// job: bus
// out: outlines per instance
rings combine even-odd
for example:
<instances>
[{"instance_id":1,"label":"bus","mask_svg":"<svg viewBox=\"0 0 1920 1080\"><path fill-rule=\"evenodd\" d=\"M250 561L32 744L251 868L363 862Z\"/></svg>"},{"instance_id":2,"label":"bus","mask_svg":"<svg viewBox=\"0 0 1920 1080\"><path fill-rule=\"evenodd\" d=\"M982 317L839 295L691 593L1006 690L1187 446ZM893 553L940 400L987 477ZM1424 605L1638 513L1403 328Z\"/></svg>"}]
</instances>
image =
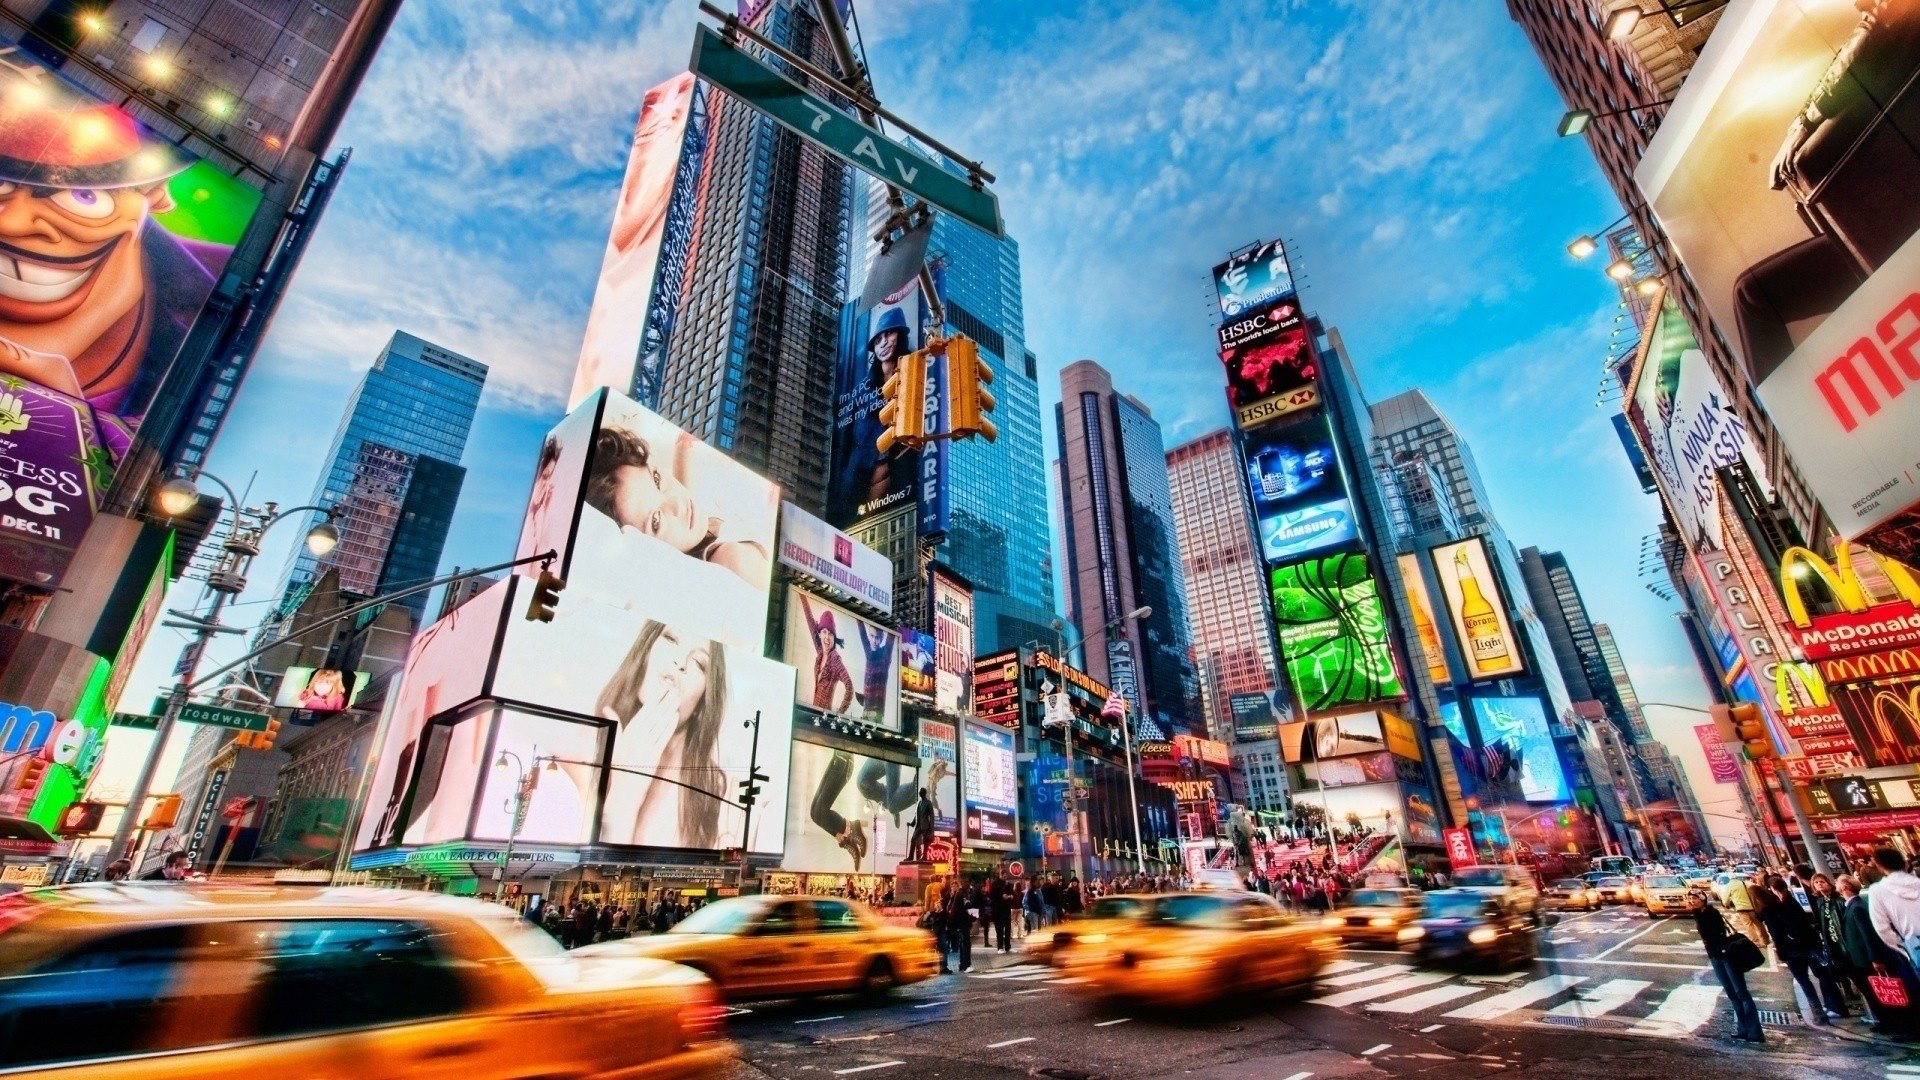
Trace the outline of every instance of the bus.
<instances>
[{"instance_id":1,"label":"bus","mask_svg":"<svg viewBox=\"0 0 1920 1080\"><path fill-rule=\"evenodd\" d=\"M1593 872L1616 876L1629 877L1633 874L1634 862L1631 858L1623 856L1603 856L1592 860Z\"/></svg>"}]
</instances>

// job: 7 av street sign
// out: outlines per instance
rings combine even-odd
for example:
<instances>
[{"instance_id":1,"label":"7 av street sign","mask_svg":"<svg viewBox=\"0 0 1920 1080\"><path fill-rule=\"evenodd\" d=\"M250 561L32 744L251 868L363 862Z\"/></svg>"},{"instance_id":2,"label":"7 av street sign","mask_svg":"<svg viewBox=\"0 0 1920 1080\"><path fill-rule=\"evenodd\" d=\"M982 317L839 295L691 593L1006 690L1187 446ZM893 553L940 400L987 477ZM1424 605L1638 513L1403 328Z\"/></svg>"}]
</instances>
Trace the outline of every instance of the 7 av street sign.
<instances>
[{"instance_id":1,"label":"7 av street sign","mask_svg":"<svg viewBox=\"0 0 1920 1080\"><path fill-rule=\"evenodd\" d=\"M998 238L1003 235L996 196L949 171L930 158L891 139L818 96L813 95L762 62L727 43L721 35L704 26L698 27L691 71L844 160L947 211Z\"/></svg>"},{"instance_id":2,"label":"7 av street sign","mask_svg":"<svg viewBox=\"0 0 1920 1080\"><path fill-rule=\"evenodd\" d=\"M181 722L202 724L249 731L266 731L269 719L267 714L202 704L188 703L181 706L178 718Z\"/></svg>"}]
</instances>

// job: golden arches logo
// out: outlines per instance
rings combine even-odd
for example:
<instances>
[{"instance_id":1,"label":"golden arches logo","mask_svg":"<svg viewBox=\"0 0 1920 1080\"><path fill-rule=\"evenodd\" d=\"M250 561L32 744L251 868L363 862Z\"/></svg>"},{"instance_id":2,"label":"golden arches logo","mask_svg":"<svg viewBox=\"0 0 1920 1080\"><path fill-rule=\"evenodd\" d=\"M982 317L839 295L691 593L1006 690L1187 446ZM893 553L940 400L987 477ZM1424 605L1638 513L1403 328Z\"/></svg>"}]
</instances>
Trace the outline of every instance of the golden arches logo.
<instances>
[{"instance_id":1,"label":"golden arches logo","mask_svg":"<svg viewBox=\"0 0 1920 1080\"><path fill-rule=\"evenodd\" d=\"M1882 745L1895 750L1920 741L1920 683L1907 688L1904 700L1897 691L1882 689L1875 693L1871 701L1871 716ZM1888 714L1890 710L1897 710L1900 718L1905 724L1911 738L1903 740L1894 735L1894 721Z\"/></svg>"},{"instance_id":2,"label":"golden arches logo","mask_svg":"<svg viewBox=\"0 0 1920 1080\"><path fill-rule=\"evenodd\" d=\"M1802 661L1782 661L1775 666L1776 699L1781 715L1791 716L1800 711L1803 700L1812 708L1823 709L1831 705L1831 697L1826 683L1816 665ZM1799 693L1793 692L1797 685Z\"/></svg>"},{"instance_id":3,"label":"golden arches logo","mask_svg":"<svg viewBox=\"0 0 1920 1080\"><path fill-rule=\"evenodd\" d=\"M1852 553L1855 546L1844 540L1836 540L1834 557L1831 563L1808 548L1791 547L1780 558L1780 590L1789 615L1795 626L1805 628L1811 626L1811 618L1802 592L1801 581L1815 577L1825 585L1830 596L1845 612L1865 612L1872 603L1854 565ZM1888 579L1899 597L1920 608L1920 582L1912 568L1860 545L1858 550L1867 555Z\"/></svg>"}]
</instances>

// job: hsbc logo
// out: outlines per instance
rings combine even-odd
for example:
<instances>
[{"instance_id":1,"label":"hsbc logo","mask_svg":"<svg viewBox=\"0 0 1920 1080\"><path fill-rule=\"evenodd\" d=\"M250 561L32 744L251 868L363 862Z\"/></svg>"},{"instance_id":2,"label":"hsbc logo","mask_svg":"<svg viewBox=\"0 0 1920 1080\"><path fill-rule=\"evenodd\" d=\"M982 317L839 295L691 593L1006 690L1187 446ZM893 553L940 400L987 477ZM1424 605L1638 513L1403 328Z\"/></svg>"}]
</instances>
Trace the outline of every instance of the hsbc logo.
<instances>
[{"instance_id":1,"label":"hsbc logo","mask_svg":"<svg viewBox=\"0 0 1920 1080\"><path fill-rule=\"evenodd\" d=\"M1296 303L1288 299L1269 308L1224 324L1217 331L1220 346L1224 349L1235 345L1260 339L1269 332L1293 328L1300 322L1300 312Z\"/></svg>"},{"instance_id":2,"label":"hsbc logo","mask_svg":"<svg viewBox=\"0 0 1920 1080\"><path fill-rule=\"evenodd\" d=\"M1877 323L1872 334L1859 337L1814 377L1814 385L1843 431L1850 432L1905 392L1912 383L1920 380L1920 356L1916 356L1916 348L1920 348L1920 292L1910 293L1894 305Z\"/></svg>"}]
</instances>

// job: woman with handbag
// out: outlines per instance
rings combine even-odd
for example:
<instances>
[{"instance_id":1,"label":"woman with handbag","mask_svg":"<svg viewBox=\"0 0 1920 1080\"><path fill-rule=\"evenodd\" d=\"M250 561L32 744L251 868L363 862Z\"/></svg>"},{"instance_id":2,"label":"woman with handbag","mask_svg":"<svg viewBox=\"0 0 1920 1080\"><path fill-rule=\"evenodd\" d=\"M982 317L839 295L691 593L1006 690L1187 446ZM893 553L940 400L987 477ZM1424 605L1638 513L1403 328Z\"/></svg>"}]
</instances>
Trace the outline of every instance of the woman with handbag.
<instances>
[{"instance_id":1,"label":"woman with handbag","mask_svg":"<svg viewBox=\"0 0 1920 1080\"><path fill-rule=\"evenodd\" d=\"M1879 1034L1899 1039L1912 1038L1915 1030L1914 1016L1911 1005L1916 996L1911 971L1904 956L1887 947L1873 927L1869 906L1868 894L1882 876L1877 866L1867 862L1862 869L1858 884L1850 875L1841 878L1840 891L1848 899L1843 912L1843 937L1849 958L1861 972Z\"/></svg>"},{"instance_id":2,"label":"woman with handbag","mask_svg":"<svg viewBox=\"0 0 1920 1080\"><path fill-rule=\"evenodd\" d=\"M1822 942L1813 920L1792 894L1781 875L1768 875L1763 884L1764 899L1757 905L1759 916L1773 941L1776 953L1804 994L1816 1026L1847 1017L1844 999L1832 977L1830 962L1822 959Z\"/></svg>"},{"instance_id":3,"label":"woman with handbag","mask_svg":"<svg viewBox=\"0 0 1920 1080\"><path fill-rule=\"evenodd\" d=\"M1694 913L1696 927L1713 971L1734 1007L1736 1023L1735 1039L1759 1043L1765 1042L1756 1003L1746 983L1745 973L1761 965L1764 959L1756 945L1745 935L1732 931L1716 907L1708 903Z\"/></svg>"}]
</instances>

